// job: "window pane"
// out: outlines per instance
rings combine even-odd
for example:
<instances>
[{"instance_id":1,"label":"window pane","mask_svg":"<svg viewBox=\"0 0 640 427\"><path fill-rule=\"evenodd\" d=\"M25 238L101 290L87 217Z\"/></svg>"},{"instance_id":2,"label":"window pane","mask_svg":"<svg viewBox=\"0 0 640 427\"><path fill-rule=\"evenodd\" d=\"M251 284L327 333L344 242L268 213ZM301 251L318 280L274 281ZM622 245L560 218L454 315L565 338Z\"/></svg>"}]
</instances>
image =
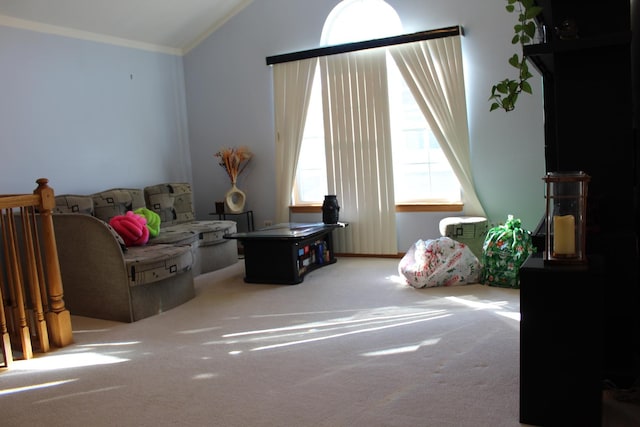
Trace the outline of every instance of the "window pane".
<instances>
[{"instance_id":1,"label":"window pane","mask_svg":"<svg viewBox=\"0 0 640 427\"><path fill-rule=\"evenodd\" d=\"M456 177L408 87L401 76L394 62L388 60L390 109L393 144L395 199L397 203L408 203L451 202L460 201L460 187Z\"/></svg>"},{"instance_id":2,"label":"window pane","mask_svg":"<svg viewBox=\"0 0 640 427\"><path fill-rule=\"evenodd\" d=\"M327 184L324 139L324 134L321 93L320 88L320 77L315 77L305 127L298 165L296 173L296 180L293 197L294 204L317 203L322 201L327 193ZM320 75L317 71L316 76Z\"/></svg>"}]
</instances>

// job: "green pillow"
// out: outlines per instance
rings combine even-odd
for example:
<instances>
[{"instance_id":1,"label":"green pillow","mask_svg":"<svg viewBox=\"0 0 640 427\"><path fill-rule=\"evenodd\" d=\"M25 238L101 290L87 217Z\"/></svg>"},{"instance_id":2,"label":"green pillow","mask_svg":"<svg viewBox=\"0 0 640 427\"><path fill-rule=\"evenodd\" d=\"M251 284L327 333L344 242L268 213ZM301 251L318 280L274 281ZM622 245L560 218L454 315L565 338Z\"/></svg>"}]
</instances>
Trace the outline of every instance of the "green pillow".
<instances>
[{"instance_id":1,"label":"green pillow","mask_svg":"<svg viewBox=\"0 0 640 427\"><path fill-rule=\"evenodd\" d=\"M150 237L155 237L159 234L160 230L160 226L161 220L159 215L155 212L146 208L139 208L134 210L134 214L135 213L144 217L145 217L147 222L146 225L149 231Z\"/></svg>"}]
</instances>

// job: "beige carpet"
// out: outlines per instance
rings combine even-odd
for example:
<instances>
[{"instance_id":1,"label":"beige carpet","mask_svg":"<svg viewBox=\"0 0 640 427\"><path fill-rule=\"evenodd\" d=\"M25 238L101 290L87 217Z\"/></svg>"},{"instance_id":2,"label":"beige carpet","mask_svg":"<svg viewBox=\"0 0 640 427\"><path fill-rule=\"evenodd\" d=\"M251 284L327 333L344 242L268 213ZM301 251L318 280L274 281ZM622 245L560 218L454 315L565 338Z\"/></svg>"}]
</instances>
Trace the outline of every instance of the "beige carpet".
<instances>
[{"instance_id":1,"label":"beige carpet","mask_svg":"<svg viewBox=\"0 0 640 427\"><path fill-rule=\"evenodd\" d=\"M28 361L18 361L10 371L0 371L0 424L4 426L473 426L519 426L519 291L476 285L442 288L416 289L398 282L396 259L340 258L337 264L310 273L302 284L291 286L249 284L242 282L244 262L197 278L197 298L162 315L127 324L73 316L75 344Z\"/></svg>"}]
</instances>

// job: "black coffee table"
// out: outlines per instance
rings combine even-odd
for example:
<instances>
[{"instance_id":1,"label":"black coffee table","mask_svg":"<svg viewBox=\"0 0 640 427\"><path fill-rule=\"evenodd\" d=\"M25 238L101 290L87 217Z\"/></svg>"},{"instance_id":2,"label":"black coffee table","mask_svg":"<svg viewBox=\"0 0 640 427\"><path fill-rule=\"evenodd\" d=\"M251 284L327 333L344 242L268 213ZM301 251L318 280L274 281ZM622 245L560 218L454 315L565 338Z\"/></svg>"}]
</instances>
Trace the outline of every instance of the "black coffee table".
<instances>
[{"instance_id":1,"label":"black coffee table","mask_svg":"<svg viewBox=\"0 0 640 427\"><path fill-rule=\"evenodd\" d=\"M338 228L347 227L344 223L333 224L315 223L282 223L255 231L225 235L225 239L236 239L242 242L244 250L245 264L245 281L252 283L287 284L291 285L301 283L305 275L316 269L336 262L333 246L332 231Z\"/></svg>"}]
</instances>

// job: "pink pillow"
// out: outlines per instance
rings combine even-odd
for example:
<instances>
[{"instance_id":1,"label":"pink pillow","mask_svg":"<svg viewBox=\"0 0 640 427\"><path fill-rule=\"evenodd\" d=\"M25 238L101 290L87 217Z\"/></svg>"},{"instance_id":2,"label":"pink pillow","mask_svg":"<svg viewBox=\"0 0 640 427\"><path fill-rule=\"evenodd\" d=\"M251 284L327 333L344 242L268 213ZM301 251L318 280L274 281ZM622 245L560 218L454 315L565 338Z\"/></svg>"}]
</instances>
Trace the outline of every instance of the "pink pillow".
<instances>
[{"instance_id":1,"label":"pink pillow","mask_svg":"<svg viewBox=\"0 0 640 427\"><path fill-rule=\"evenodd\" d=\"M128 211L125 215L118 215L112 218L109 222L111 226L123 239L126 246L138 246L145 245L149 239L149 230L146 225L146 219L144 216L136 214L132 211Z\"/></svg>"}]
</instances>

